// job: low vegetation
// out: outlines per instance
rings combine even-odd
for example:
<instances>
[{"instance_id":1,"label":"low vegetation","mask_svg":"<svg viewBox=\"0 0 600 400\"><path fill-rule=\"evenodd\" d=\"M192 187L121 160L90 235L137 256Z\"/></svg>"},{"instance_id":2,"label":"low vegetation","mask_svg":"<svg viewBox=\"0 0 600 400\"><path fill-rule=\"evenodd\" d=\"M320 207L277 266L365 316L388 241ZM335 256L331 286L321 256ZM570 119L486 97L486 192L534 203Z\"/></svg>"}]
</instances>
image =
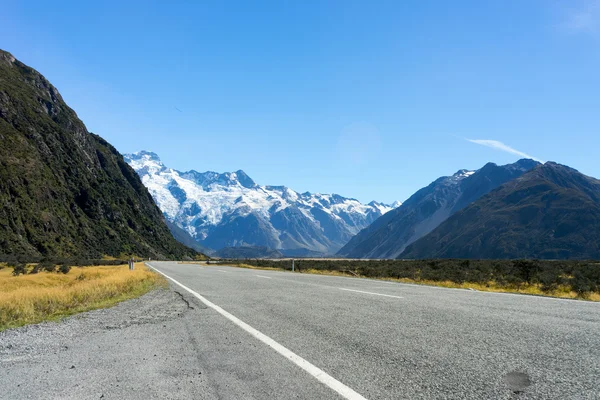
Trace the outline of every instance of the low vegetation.
<instances>
[{"instance_id":1,"label":"low vegetation","mask_svg":"<svg viewBox=\"0 0 600 400\"><path fill-rule=\"evenodd\" d=\"M141 263L136 264L135 269L130 271L127 265L111 266L72 267L66 264L59 265L47 262L34 265L19 264L9 266L5 264L0 267L0 330L48 320L53 320L79 312L110 306L121 301L139 296L158 286L167 284L161 276L150 271Z\"/></svg>"},{"instance_id":2,"label":"low vegetation","mask_svg":"<svg viewBox=\"0 0 600 400\"><path fill-rule=\"evenodd\" d=\"M550 296L566 298L577 298L595 301L600 301L600 263L593 261L549 261L527 260L465 260L449 259L427 260L301 260L294 261L296 271L306 273L320 273L395 280L408 283L427 284L446 287ZM291 260L276 260L255 259L251 260L221 260L220 263L237 264L244 267L261 268L271 268L291 270Z\"/></svg>"}]
</instances>

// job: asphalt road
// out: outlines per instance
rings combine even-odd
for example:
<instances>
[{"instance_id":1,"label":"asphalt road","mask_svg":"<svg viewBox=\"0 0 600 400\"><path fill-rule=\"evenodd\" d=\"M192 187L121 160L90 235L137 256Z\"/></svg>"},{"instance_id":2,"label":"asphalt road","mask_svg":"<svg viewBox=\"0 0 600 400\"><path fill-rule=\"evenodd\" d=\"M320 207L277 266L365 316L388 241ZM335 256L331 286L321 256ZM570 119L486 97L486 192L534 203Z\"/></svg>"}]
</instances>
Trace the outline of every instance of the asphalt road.
<instances>
[{"instance_id":1,"label":"asphalt road","mask_svg":"<svg viewBox=\"0 0 600 400\"><path fill-rule=\"evenodd\" d=\"M152 263L158 270L173 278L288 349L368 399L465 398L479 399L513 398L600 399L600 304L585 302L408 285L371 280L243 269L220 266L203 267L168 263ZM294 377L311 391L294 393L301 398L336 398L337 394L323 385L317 396L314 392L313 376L296 367ZM291 363L282 356L273 359L279 366L265 366L267 370L280 368ZM268 347L247 334L243 341L263 348ZM230 323L224 334L242 329ZM272 383L278 378L266 373L263 378Z\"/></svg>"},{"instance_id":2,"label":"asphalt road","mask_svg":"<svg viewBox=\"0 0 600 400\"><path fill-rule=\"evenodd\" d=\"M153 398L236 399L334 399L353 398L384 399L600 399L600 304L585 302L419 286L360 279L187 264L152 262L152 266L197 294L201 299L173 282L171 291L124 303L109 310L101 310L63 324L46 324L0 333L0 398L145 399ZM46 352L40 352L40 342L48 344Z\"/></svg>"}]
</instances>

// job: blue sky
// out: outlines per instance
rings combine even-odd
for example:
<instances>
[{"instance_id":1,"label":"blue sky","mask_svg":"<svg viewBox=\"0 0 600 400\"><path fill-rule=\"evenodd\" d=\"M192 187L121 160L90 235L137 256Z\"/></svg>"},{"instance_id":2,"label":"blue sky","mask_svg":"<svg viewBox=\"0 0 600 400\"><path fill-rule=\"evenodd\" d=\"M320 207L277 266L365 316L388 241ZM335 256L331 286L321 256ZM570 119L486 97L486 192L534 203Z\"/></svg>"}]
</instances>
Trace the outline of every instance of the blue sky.
<instances>
[{"instance_id":1,"label":"blue sky","mask_svg":"<svg viewBox=\"0 0 600 400\"><path fill-rule=\"evenodd\" d=\"M569 165L589 175L600 177L600 0L569 1L535 0L479 1L298 1L62 2L5 0L0 18L0 47L41 72L55 85L91 131L101 135L124 153L143 149L156 151L167 165L177 169L228 171L243 169L260 184L284 184L296 190L340 194L364 201L401 201L436 178L462 168L475 169L490 161L502 164L517 161L520 153Z\"/></svg>"}]
</instances>

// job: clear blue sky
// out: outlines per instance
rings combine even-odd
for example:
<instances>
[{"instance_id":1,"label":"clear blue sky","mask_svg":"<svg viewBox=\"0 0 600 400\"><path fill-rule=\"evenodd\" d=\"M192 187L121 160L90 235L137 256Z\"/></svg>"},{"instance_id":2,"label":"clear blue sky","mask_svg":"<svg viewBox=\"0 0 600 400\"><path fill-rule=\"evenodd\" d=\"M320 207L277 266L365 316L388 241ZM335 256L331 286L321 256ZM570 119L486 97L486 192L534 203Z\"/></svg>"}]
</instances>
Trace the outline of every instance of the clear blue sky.
<instances>
[{"instance_id":1,"label":"clear blue sky","mask_svg":"<svg viewBox=\"0 0 600 400\"><path fill-rule=\"evenodd\" d=\"M494 140L539 159L567 164L589 175L600 177L600 2L536 0L478 1L236 1L112 2L4 1L0 15L0 47L41 72L55 85L91 131L104 137L124 153L143 149L156 151L167 165L177 169L228 171L243 169L260 184L284 184L298 191L333 192L367 201L403 200L436 178L462 168L475 169L490 161L502 164L516 161L520 156L465 140Z\"/></svg>"}]
</instances>

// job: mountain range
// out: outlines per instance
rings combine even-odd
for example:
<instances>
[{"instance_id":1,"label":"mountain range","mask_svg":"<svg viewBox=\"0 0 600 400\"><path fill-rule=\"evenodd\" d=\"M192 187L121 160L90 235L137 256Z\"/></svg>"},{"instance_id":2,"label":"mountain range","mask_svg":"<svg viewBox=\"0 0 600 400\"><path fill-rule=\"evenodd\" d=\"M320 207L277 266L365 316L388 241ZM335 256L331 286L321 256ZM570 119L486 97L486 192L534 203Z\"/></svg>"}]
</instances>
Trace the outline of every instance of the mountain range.
<instances>
[{"instance_id":1,"label":"mountain range","mask_svg":"<svg viewBox=\"0 0 600 400\"><path fill-rule=\"evenodd\" d=\"M543 164L526 159L502 166L490 163L475 171L461 170L450 176L441 177L418 191L403 203L385 204L373 201L367 204L335 194L300 193L283 186L260 186L241 170L225 173L188 171L182 172L165 166L155 153L144 151L123 156L100 136L90 133L54 87L38 72L16 60L10 53L0 51L0 239L0 259L15 256L37 259L45 257L82 258L120 257L131 255L156 258L189 259L214 249L220 257L315 257L334 254L352 258L499 258L600 259L600 182L569 167L552 162Z\"/></svg>"},{"instance_id":2,"label":"mountain range","mask_svg":"<svg viewBox=\"0 0 600 400\"><path fill-rule=\"evenodd\" d=\"M388 205L376 202L365 204L353 199L334 194L299 193L285 186L268 186L258 185L242 170L224 173L191 171L181 172L164 165L156 153L141 151L125 155L125 159L138 174L163 212L168 221L184 231L201 245L216 250L228 247L254 246L283 251L283 254L296 256L335 253L357 233L381 216L402 203Z\"/></svg>"},{"instance_id":3,"label":"mountain range","mask_svg":"<svg viewBox=\"0 0 600 400\"><path fill-rule=\"evenodd\" d=\"M66 105L56 88L38 72L15 59L10 53L0 50L0 204L0 257L18 256L28 259L47 257L65 257L100 258L106 256L118 257L128 255L158 258L193 258L198 254L174 240L159 209L135 172L127 164L113 146L100 137L89 132L73 110Z\"/></svg>"},{"instance_id":4,"label":"mountain range","mask_svg":"<svg viewBox=\"0 0 600 400\"><path fill-rule=\"evenodd\" d=\"M455 213L502 184L520 176L538 165L536 161L524 159L512 164L501 166L491 163L487 164L477 171L460 170L451 176L441 177L418 191L397 208L379 218L352 238L336 255L351 258L396 258L404 251L407 246L428 234L448 218Z\"/></svg>"},{"instance_id":5,"label":"mountain range","mask_svg":"<svg viewBox=\"0 0 600 400\"><path fill-rule=\"evenodd\" d=\"M482 258L491 259L522 258L555 259L600 259L600 181L582 174L574 169L552 162L547 162L513 180L507 182L451 216L430 233L408 246L399 258Z\"/></svg>"}]
</instances>

